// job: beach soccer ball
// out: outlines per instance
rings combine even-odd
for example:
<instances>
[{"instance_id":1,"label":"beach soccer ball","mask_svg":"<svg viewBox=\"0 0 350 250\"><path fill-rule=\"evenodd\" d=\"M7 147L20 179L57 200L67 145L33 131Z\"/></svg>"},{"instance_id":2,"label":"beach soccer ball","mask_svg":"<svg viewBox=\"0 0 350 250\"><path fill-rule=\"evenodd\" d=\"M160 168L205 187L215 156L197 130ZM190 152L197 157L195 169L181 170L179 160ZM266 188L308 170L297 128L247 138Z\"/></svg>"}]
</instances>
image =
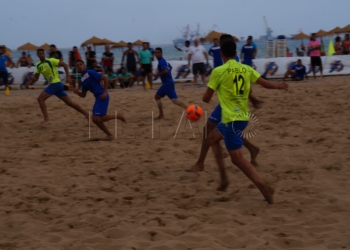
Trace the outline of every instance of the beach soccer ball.
<instances>
[{"instance_id":1,"label":"beach soccer ball","mask_svg":"<svg viewBox=\"0 0 350 250\"><path fill-rule=\"evenodd\" d=\"M195 121L199 120L202 116L203 112L201 107L197 105L190 105L186 110L186 114L189 120L194 121Z\"/></svg>"}]
</instances>

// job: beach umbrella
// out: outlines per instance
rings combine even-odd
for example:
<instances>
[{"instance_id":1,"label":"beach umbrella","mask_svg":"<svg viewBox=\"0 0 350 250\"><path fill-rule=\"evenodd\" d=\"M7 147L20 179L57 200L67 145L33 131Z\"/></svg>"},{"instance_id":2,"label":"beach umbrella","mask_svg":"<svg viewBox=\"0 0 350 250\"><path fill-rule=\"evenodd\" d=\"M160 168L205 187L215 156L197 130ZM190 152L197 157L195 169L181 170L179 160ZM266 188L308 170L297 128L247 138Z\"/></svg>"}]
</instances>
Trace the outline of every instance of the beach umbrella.
<instances>
[{"instance_id":1,"label":"beach umbrella","mask_svg":"<svg viewBox=\"0 0 350 250\"><path fill-rule=\"evenodd\" d=\"M131 44L138 46L142 46L143 43L144 42L139 39L135 41Z\"/></svg>"},{"instance_id":2,"label":"beach umbrella","mask_svg":"<svg viewBox=\"0 0 350 250\"><path fill-rule=\"evenodd\" d=\"M44 44L40 46L39 47L47 51L50 50L50 45L47 43Z\"/></svg>"},{"instance_id":3,"label":"beach umbrella","mask_svg":"<svg viewBox=\"0 0 350 250\"><path fill-rule=\"evenodd\" d=\"M321 29L317 32L316 33L316 37L319 37L326 36L329 34L327 32Z\"/></svg>"},{"instance_id":4,"label":"beach umbrella","mask_svg":"<svg viewBox=\"0 0 350 250\"><path fill-rule=\"evenodd\" d=\"M81 44L81 47L88 46L86 45L91 45L95 46L100 44L103 43L103 40L97 37L94 36L92 37Z\"/></svg>"},{"instance_id":5,"label":"beach umbrella","mask_svg":"<svg viewBox=\"0 0 350 250\"><path fill-rule=\"evenodd\" d=\"M214 38L219 39L220 39L221 35L226 34L228 33L224 33L218 32L213 30L204 37L200 38L201 41L212 41ZM237 37L233 36L232 37L236 43L237 41L238 43L239 39Z\"/></svg>"},{"instance_id":6,"label":"beach umbrella","mask_svg":"<svg viewBox=\"0 0 350 250\"><path fill-rule=\"evenodd\" d=\"M341 28L337 26L337 27L327 32L327 35L332 35L338 33L340 33L338 32L342 29Z\"/></svg>"},{"instance_id":7,"label":"beach umbrella","mask_svg":"<svg viewBox=\"0 0 350 250\"><path fill-rule=\"evenodd\" d=\"M113 45L117 44L117 43L105 38L103 39L102 39L100 43L96 43L95 45Z\"/></svg>"},{"instance_id":8,"label":"beach umbrella","mask_svg":"<svg viewBox=\"0 0 350 250\"><path fill-rule=\"evenodd\" d=\"M127 47L127 43L122 40L121 41L113 45L112 48L120 48Z\"/></svg>"},{"instance_id":9,"label":"beach umbrella","mask_svg":"<svg viewBox=\"0 0 350 250\"><path fill-rule=\"evenodd\" d=\"M21 46L16 49L18 50L31 51L35 51L40 48L38 47L37 46L32 44L28 42L29 43L24 44Z\"/></svg>"},{"instance_id":10,"label":"beach umbrella","mask_svg":"<svg viewBox=\"0 0 350 250\"><path fill-rule=\"evenodd\" d=\"M296 35L291 38L293 40L298 40L309 39L310 37L310 36L302 32L300 32L300 33Z\"/></svg>"},{"instance_id":11,"label":"beach umbrella","mask_svg":"<svg viewBox=\"0 0 350 250\"><path fill-rule=\"evenodd\" d=\"M350 32L350 24L346 26L345 27L340 29L338 32L339 33L345 33Z\"/></svg>"}]
</instances>

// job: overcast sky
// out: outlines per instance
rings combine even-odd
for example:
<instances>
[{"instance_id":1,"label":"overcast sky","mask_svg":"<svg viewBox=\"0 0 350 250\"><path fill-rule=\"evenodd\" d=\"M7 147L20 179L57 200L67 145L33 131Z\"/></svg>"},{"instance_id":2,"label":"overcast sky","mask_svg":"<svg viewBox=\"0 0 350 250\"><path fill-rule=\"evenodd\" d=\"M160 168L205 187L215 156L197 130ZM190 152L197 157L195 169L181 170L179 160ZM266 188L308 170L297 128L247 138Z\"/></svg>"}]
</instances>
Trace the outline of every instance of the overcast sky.
<instances>
[{"instance_id":1,"label":"overcast sky","mask_svg":"<svg viewBox=\"0 0 350 250\"><path fill-rule=\"evenodd\" d=\"M172 40L180 36L180 29L188 24L194 30L199 22L201 32L207 32L215 26L217 31L230 33L238 37L252 35L256 37L265 34L265 27L262 16L267 16L268 25L272 28L275 36L281 34L288 35L297 33L301 29L306 33L314 32L320 29L329 30L337 26L343 27L350 23L350 0L251 0L247 1L239 0L117 0L1 0L1 12L0 17L1 29L0 44L4 44L13 49L28 41L39 46L44 43L53 43L60 48L64 48L79 45L85 40L94 35L102 38L106 38L116 41L134 41L138 39L146 39L153 44L171 44Z\"/></svg>"}]
</instances>

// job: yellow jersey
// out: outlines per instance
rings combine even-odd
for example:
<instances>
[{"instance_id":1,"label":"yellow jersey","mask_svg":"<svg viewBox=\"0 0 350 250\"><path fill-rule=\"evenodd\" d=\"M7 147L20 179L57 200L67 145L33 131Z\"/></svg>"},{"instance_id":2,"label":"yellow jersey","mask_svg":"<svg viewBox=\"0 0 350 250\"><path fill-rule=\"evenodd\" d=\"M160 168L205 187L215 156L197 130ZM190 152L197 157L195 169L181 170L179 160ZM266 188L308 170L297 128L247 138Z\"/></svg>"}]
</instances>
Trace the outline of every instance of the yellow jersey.
<instances>
[{"instance_id":1,"label":"yellow jersey","mask_svg":"<svg viewBox=\"0 0 350 250\"><path fill-rule=\"evenodd\" d=\"M60 61L60 60L52 58L46 58L44 62L39 61L36 65L36 68L35 73L42 74L46 80L50 84L61 82L61 81L58 75L57 67Z\"/></svg>"},{"instance_id":2,"label":"yellow jersey","mask_svg":"<svg viewBox=\"0 0 350 250\"><path fill-rule=\"evenodd\" d=\"M220 66L215 68L212 72L207 86L217 92L221 108L222 123L226 124L235 121L249 121L249 111L248 100L251 83L255 83L261 75L249 66L239 63L233 59Z\"/></svg>"}]
</instances>

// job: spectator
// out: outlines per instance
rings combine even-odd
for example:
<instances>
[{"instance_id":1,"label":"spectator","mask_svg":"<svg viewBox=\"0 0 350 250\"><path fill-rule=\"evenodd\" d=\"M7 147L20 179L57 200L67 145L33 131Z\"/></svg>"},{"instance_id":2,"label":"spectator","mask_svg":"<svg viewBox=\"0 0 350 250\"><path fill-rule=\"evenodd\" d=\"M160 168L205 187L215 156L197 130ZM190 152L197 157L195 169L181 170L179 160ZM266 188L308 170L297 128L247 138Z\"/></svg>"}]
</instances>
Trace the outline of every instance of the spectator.
<instances>
[{"instance_id":1,"label":"spectator","mask_svg":"<svg viewBox=\"0 0 350 250\"><path fill-rule=\"evenodd\" d=\"M252 36L248 36L247 43L242 47L241 52L240 58L242 63L246 65L253 66L253 62L252 60L254 59L257 52L256 46L254 47L252 43ZM242 56L243 55L245 56Z\"/></svg>"},{"instance_id":2,"label":"spectator","mask_svg":"<svg viewBox=\"0 0 350 250\"><path fill-rule=\"evenodd\" d=\"M119 80L121 88L126 88L130 87L131 88L133 84L135 76L128 72L127 72L125 68L123 66L121 69L121 74L118 75Z\"/></svg>"},{"instance_id":3,"label":"spectator","mask_svg":"<svg viewBox=\"0 0 350 250\"><path fill-rule=\"evenodd\" d=\"M135 79L134 83L136 80L137 84L137 85L141 84L139 83L142 82L143 77L142 76L142 69L140 68L136 71L135 75Z\"/></svg>"},{"instance_id":4,"label":"spectator","mask_svg":"<svg viewBox=\"0 0 350 250\"><path fill-rule=\"evenodd\" d=\"M151 52L152 56L151 60L153 63L154 59L154 53L155 53L154 49L150 47L150 43L148 41L147 44L147 49Z\"/></svg>"},{"instance_id":5,"label":"spectator","mask_svg":"<svg viewBox=\"0 0 350 250\"><path fill-rule=\"evenodd\" d=\"M300 57L304 56L304 53L302 51L301 52L297 46L296 51L296 55Z\"/></svg>"},{"instance_id":6,"label":"spectator","mask_svg":"<svg viewBox=\"0 0 350 250\"><path fill-rule=\"evenodd\" d=\"M107 77L109 81L109 85L111 89L112 88L115 89L116 87L116 83L118 80L118 78L116 74L114 74L113 70L110 66L107 70Z\"/></svg>"},{"instance_id":7,"label":"spectator","mask_svg":"<svg viewBox=\"0 0 350 250\"><path fill-rule=\"evenodd\" d=\"M201 45L200 46L199 41L198 39L194 39L194 46L190 48L189 54L188 57L188 66L190 69L190 63L192 59L192 72L194 76L194 83L197 84L197 77L198 71L201 76L202 81L204 86L205 84L206 71L205 69L204 60L206 60L206 65L208 65L208 55L206 52L205 48Z\"/></svg>"},{"instance_id":8,"label":"spectator","mask_svg":"<svg viewBox=\"0 0 350 250\"><path fill-rule=\"evenodd\" d=\"M146 89L145 86L145 80L146 76L147 76L150 87L152 90L152 64L151 66L152 53L148 50L148 46L147 42L143 42L143 48L139 53L139 64L141 65L143 80L143 88Z\"/></svg>"},{"instance_id":9,"label":"spectator","mask_svg":"<svg viewBox=\"0 0 350 250\"><path fill-rule=\"evenodd\" d=\"M17 67L30 67L30 65L31 67L30 62L26 54L26 52L22 52L22 56L18 59L16 66Z\"/></svg>"},{"instance_id":10,"label":"spectator","mask_svg":"<svg viewBox=\"0 0 350 250\"><path fill-rule=\"evenodd\" d=\"M74 46L72 51L69 52L69 67L72 68L73 68L73 73L75 73L75 64L77 60L81 60L81 56L79 52L77 47L75 46Z\"/></svg>"},{"instance_id":11,"label":"spectator","mask_svg":"<svg viewBox=\"0 0 350 250\"><path fill-rule=\"evenodd\" d=\"M107 68L112 67L113 67L114 58L114 54L111 52L110 51L110 47L111 46L107 45L105 47L105 52L103 53L102 60L104 70L107 71Z\"/></svg>"},{"instance_id":12,"label":"spectator","mask_svg":"<svg viewBox=\"0 0 350 250\"><path fill-rule=\"evenodd\" d=\"M96 60L96 55L95 51L92 51L91 46L87 46L87 52L85 52L86 64L87 69L94 69L94 65Z\"/></svg>"},{"instance_id":13,"label":"spectator","mask_svg":"<svg viewBox=\"0 0 350 250\"><path fill-rule=\"evenodd\" d=\"M35 66L35 65L32 58L30 54L29 53L27 57L30 65L31 66Z\"/></svg>"},{"instance_id":14,"label":"spectator","mask_svg":"<svg viewBox=\"0 0 350 250\"><path fill-rule=\"evenodd\" d=\"M4 49L4 54L8 56L12 61L13 57L11 53L7 47L5 46L7 45L3 45ZM10 61L6 61L6 67L10 67L12 65Z\"/></svg>"},{"instance_id":15,"label":"spectator","mask_svg":"<svg viewBox=\"0 0 350 250\"><path fill-rule=\"evenodd\" d=\"M6 61L8 61L10 62L10 66L14 66L14 64L11 58L8 57L5 53L5 51L6 47L2 46L0 46L0 79L2 79L2 84L6 86L4 87L7 88L9 84L8 81L8 77L9 75L6 66Z\"/></svg>"},{"instance_id":16,"label":"spectator","mask_svg":"<svg viewBox=\"0 0 350 250\"><path fill-rule=\"evenodd\" d=\"M341 55L343 54L342 47L341 39L338 35L335 39L335 42L334 47L335 53L333 54L337 55Z\"/></svg>"},{"instance_id":17,"label":"spectator","mask_svg":"<svg viewBox=\"0 0 350 250\"><path fill-rule=\"evenodd\" d=\"M137 51L133 50L133 46L132 43L129 42L128 45L128 50L126 50L123 54L121 62L121 66L125 65L124 64L124 60L125 56L127 57L126 61L126 65L128 72L130 72L135 75L137 67L137 62L135 58L135 57L138 58L139 56Z\"/></svg>"},{"instance_id":18,"label":"spectator","mask_svg":"<svg viewBox=\"0 0 350 250\"><path fill-rule=\"evenodd\" d=\"M343 44L342 42L343 48L343 54L345 55L349 55L349 49L350 45L349 34L345 34Z\"/></svg>"},{"instance_id":19,"label":"spectator","mask_svg":"<svg viewBox=\"0 0 350 250\"><path fill-rule=\"evenodd\" d=\"M223 63L220 52L220 46L217 38L214 38L213 41L214 45L209 49L208 54L213 57L214 68L215 68L222 65Z\"/></svg>"},{"instance_id":20,"label":"spectator","mask_svg":"<svg viewBox=\"0 0 350 250\"><path fill-rule=\"evenodd\" d=\"M181 49L182 48L178 48L175 44L174 46L178 51L182 51L184 54L184 55L183 59L186 60L188 59L189 52L191 47L190 46L190 41L188 40L185 41L185 46ZM182 58L179 59L182 60Z\"/></svg>"},{"instance_id":21,"label":"spectator","mask_svg":"<svg viewBox=\"0 0 350 250\"><path fill-rule=\"evenodd\" d=\"M247 37L250 38L251 38L252 42L251 43L255 50L254 59L256 58L258 51L256 43L253 41L253 37L251 36Z\"/></svg>"},{"instance_id":22,"label":"spectator","mask_svg":"<svg viewBox=\"0 0 350 250\"><path fill-rule=\"evenodd\" d=\"M292 80L297 81L304 81L304 75L306 79L308 79L307 72L306 73L306 68L302 63L301 59L298 59L296 64L287 70L283 79L283 81L290 75L292 79Z\"/></svg>"},{"instance_id":23,"label":"spectator","mask_svg":"<svg viewBox=\"0 0 350 250\"><path fill-rule=\"evenodd\" d=\"M316 40L316 34L314 33L312 33L310 40L308 44L308 48L311 64L312 69L314 78L316 78L315 73L316 75L316 66L319 66L321 77L324 75L322 75L323 70L321 58L321 53L320 51L321 45L320 41Z\"/></svg>"},{"instance_id":24,"label":"spectator","mask_svg":"<svg viewBox=\"0 0 350 250\"><path fill-rule=\"evenodd\" d=\"M50 48L49 58L53 58L58 59L61 61L63 61L63 57L61 51L57 50L56 46L53 43L52 45L51 43Z\"/></svg>"},{"instance_id":25,"label":"spectator","mask_svg":"<svg viewBox=\"0 0 350 250\"><path fill-rule=\"evenodd\" d=\"M93 70L99 73L104 74L104 70L99 64L96 60L94 62L93 60L92 70Z\"/></svg>"}]
</instances>

